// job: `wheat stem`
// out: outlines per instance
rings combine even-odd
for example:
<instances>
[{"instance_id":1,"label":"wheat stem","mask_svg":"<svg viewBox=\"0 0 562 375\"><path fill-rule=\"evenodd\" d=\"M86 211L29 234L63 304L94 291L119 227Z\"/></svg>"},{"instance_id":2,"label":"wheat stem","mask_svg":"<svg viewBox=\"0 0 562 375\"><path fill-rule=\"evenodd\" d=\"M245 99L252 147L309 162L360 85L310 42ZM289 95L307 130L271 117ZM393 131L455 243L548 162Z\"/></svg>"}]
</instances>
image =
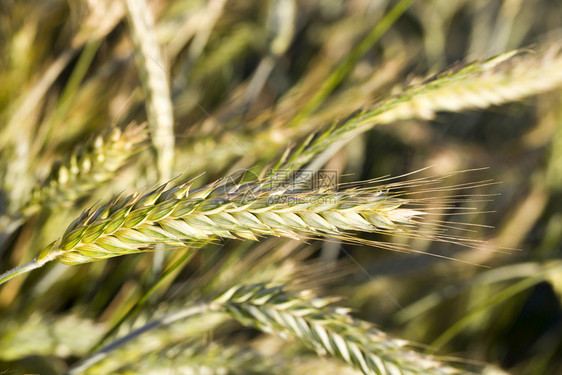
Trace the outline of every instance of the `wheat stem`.
<instances>
[{"instance_id":1,"label":"wheat stem","mask_svg":"<svg viewBox=\"0 0 562 375\"><path fill-rule=\"evenodd\" d=\"M152 142L156 151L159 175L162 181L168 180L171 176L174 154L174 141L172 107L168 77L156 37L153 18L148 8L145 0L125 0L130 27L140 79L147 98L146 106L149 125L152 132Z\"/></svg>"},{"instance_id":2,"label":"wheat stem","mask_svg":"<svg viewBox=\"0 0 562 375\"><path fill-rule=\"evenodd\" d=\"M201 314L208 310L208 305L203 303L197 305L191 306L173 313L168 314L158 319L154 320L138 329L102 348L86 359L80 362L68 370L66 374L70 375L82 373L86 370L104 359L113 351L119 348L143 334L153 329L171 324L177 321L196 315Z\"/></svg>"},{"instance_id":3,"label":"wheat stem","mask_svg":"<svg viewBox=\"0 0 562 375\"><path fill-rule=\"evenodd\" d=\"M154 284L136 301L134 305L129 308L106 332L93 347L92 351L97 351L108 338L115 333L124 322L142 310L149 298L158 290L169 284L171 275L177 275L177 271L182 269L192 258L195 253L186 253L164 272Z\"/></svg>"},{"instance_id":4,"label":"wheat stem","mask_svg":"<svg viewBox=\"0 0 562 375\"><path fill-rule=\"evenodd\" d=\"M33 259L33 260L29 262L8 271L0 275L0 285L21 274L29 272L33 270L41 267L45 262L38 262L37 259Z\"/></svg>"},{"instance_id":5,"label":"wheat stem","mask_svg":"<svg viewBox=\"0 0 562 375\"><path fill-rule=\"evenodd\" d=\"M49 255L44 258L40 259L36 258L29 262L5 272L5 273L0 274L0 285L1 285L10 280L20 275L42 267L42 266L56 258L60 254L56 251L49 254Z\"/></svg>"},{"instance_id":6,"label":"wheat stem","mask_svg":"<svg viewBox=\"0 0 562 375\"><path fill-rule=\"evenodd\" d=\"M403 14L410 6L414 0L401 0L395 5L361 42L358 46L353 49L345 59L338 67L328 78L321 87L289 124L288 127L296 127L316 110L349 73L359 60Z\"/></svg>"},{"instance_id":7,"label":"wheat stem","mask_svg":"<svg viewBox=\"0 0 562 375\"><path fill-rule=\"evenodd\" d=\"M539 273L527 277L513 284L512 284L486 299L486 301L475 307L460 319L449 327L438 337L431 343L430 347L434 350L438 350L441 348L456 336L464 329L472 323L482 314L490 310L493 306L497 305L514 296L530 288L545 279L545 275L543 273Z\"/></svg>"}]
</instances>

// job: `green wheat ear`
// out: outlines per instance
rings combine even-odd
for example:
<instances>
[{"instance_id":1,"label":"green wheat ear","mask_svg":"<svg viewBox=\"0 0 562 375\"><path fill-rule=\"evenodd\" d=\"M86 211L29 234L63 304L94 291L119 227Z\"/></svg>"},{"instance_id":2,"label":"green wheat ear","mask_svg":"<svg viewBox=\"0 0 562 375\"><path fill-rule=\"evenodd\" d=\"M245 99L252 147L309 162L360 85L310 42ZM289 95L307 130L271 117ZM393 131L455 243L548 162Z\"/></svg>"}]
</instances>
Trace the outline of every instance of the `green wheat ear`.
<instances>
[{"instance_id":1,"label":"green wheat ear","mask_svg":"<svg viewBox=\"0 0 562 375\"><path fill-rule=\"evenodd\" d=\"M152 250L158 243L176 246L194 245L198 242L206 243L214 238L237 238L255 240L264 236L279 236L299 239L319 235L355 242L362 241L350 232L357 231L393 233L407 233L411 236L418 236L416 218L428 214L419 209L409 208L409 204L416 205L416 199L401 197L402 193L391 193L390 188L403 187L407 184L344 189L339 191L331 189L304 191L293 191L285 187L264 188L260 181L228 188L218 182L190 191L190 184L186 183L170 188L164 185L143 195L136 193L127 197L119 198L92 211L86 211L70 225L56 246L50 246L41 253L38 260L56 258L66 264L79 264L122 255ZM423 186L438 181L430 179L420 179L417 183ZM390 245L370 243L380 247L395 249Z\"/></svg>"},{"instance_id":2,"label":"green wheat ear","mask_svg":"<svg viewBox=\"0 0 562 375\"><path fill-rule=\"evenodd\" d=\"M432 356L422 354L409 349L406 341L393 338L366 322L355 319L349 315L347 309L331 307L333 299L312 297L308 292L294 293L288 292L282 287L268 287L262 283L254 285L236 285L218 297L211 303L212 309L225 311L233 318L248 326L256 328L268 333L279 335L286 339L292 338L301 342L321 355L328 355L341 359L367 375L382 374L459 374L463 372L444 363Z\"/></svg>"},{"instance_id":3,"label":"green wheat ear","mask_svg":"<svg viewBox=\"0 0 562 375\"><path fill-rule=\"evenodd\" d=\"M70 205L105 182L111 179L119 169L123 167L128 159L142 148L147 135L144 125L131 124L123 131L116 127L111 128L93 139L75 151L63 161L56 162L49 175L41 185L34 188L31 194L31 198L22 211L24 216L30 216L43 209Z\"/></svg>"},{"instance_id":4,"label":"green wheat ear","mask_svg":"<svg viewBox=\"0 0 562 375\"><path fill-rule=\"evenodd\" d=\"M437 357L419 352L410 347L408 341L390 336L374 327L371 323L357 319L349 315L349 309L332 305L337 298L318 298L308 290L298 292L290 291L284 286L269 286L263 283L257 284L238 284L221 293L211 301L202 301L165 314L128 333L115 342L101 348L71 368L68 374L78 374L90 369L95 369L96 364L110 357L119 358L118 349L151 332L155 336L157 328L173 325L180 321L203 317L213 313L223 313L245 325L282 338L289 341L297 341L321 355L328 356L341 360L366 375L398 374L403 375L410 374L447 375L452 374L471 373L454 367Z\"/></svg>"},{"instance_id":5,"label":"green wheat ear","mask_svg":"<svg viewBox=\"0 0 562 375\"><path fill-rule=\"evenodd\" d=\"M118 256L154 250L158 244L198 247L217 238L236 238L257 241L259 237L274 236L300 239L318 236L350 242L362 243L389 250L417 252L403 245L363 240L353 232L373 232L455 243L474 248L479 242L447 234L439 223L432 221L432 214L423 210L428 203L437 204L444 210L453 209L458 200L455 196L431 197L432 192L444 191L443 178L425 177L409 181L371 186L365 184L340 190L329 188L302 191L290 190L288 186L269 186L270 180L260 180L242 185L225 186L222 180L193 190L189 182L171 187L164 185L144 194L137 193L122 198L118 197L94 210L85 211L68 227L60 240L44 249L37 259L38 263L57 259L64 264L80 264ZM434 233L426 232L421 225L433 222L442 231ZM489 183L489 181L463 185L465 189ZM416 194L424 195L417 200Z\"/></svg>"}]
</instances>

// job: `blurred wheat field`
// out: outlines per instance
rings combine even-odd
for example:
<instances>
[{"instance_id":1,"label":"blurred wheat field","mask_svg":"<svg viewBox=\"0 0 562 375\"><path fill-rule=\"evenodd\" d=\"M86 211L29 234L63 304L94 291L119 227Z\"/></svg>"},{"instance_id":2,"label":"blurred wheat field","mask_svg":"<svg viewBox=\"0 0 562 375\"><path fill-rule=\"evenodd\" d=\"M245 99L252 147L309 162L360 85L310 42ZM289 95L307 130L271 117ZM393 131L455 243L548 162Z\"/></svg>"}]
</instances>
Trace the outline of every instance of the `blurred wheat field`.
<instances>
[{"instance_id":1,"label":"blurred wheat field","mask_svg":"<svg viewBox=\"0 0 562 375\"><path fill-rule=\"evenodd\" d=\"M0 274L0 370L6 373L178 374L439 374L468 373L557 374L562 372L562 265L561 166L562 6L555 1L327 0L27 1L0 1Z\"/></svg>"}]
</instances>

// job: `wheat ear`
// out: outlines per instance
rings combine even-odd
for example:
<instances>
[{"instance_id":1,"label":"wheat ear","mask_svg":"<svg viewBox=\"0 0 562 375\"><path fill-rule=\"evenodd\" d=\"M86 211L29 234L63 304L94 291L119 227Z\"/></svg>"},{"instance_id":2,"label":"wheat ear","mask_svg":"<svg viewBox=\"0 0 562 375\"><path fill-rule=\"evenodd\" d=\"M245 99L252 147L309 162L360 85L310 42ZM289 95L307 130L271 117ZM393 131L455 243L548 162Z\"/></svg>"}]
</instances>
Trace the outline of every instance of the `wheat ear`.
<instances>
[{"instance_id":1,"label":"wheat ear","mask_svg":"<svg viewBox=\"0 0 562 375\"><path fill-rule=\"evenodd\" d=\"M421 237L456 243L471 247L470 241L440 233L426 234L419 228L419 217L431 214L410 207L419 207L432 200L427 198L416 199L408 196L404 189L424 187L423 193L431 192L430 184L441 183L442 179L429 177L410 181L369 187L351 188L338 191L331 188L304 191L292 190L282 185L270 187L271 180L231 186L220 181L191 191L189 182L169 188L166 184L143 195L136 193L124 198L118 198L94 210L85 211L67 229L61 239L52 243L32 262L0 276L0 283L56 259L66 264L79 264L117 256L152 250L159 244L178 246L196 246L210 241L214 238L239 238L257 240L259 236L272 235L293 238L298 238L322 235L332 238L366 243L391 250L412 251L405 246L361 240L348 231L359 231L401 234L411 237ZM455 197L444 197L438 201L443 209L456 202ZM481 182L456 187L478 186ZM438 186L435 191L444 191Z\"/></svg>"},{"instance_id":2,"label":"wheat ear","mask_svg":"<svg viewBox=\"0 0 562 375\"><path fill-rule=\"evenodd\" d=\"M458 112L469 109L484 108L518 100L562 86L562 44L555 44L541 51L533 52L514 50L483 61L478 61L460 68L450 69L419 84L407 88L395 96L376 102L368 108L358 110L344 120L327 128L308 138L288 155L284 163L279 165L281 170L296 169L308 163L320 153L329 148L342 146L352 137L369 130L375 126L413 118L432 119L438 111Z\"/></svg>"},{"instance_id":3,"label":"wheat ear","mask_svg":"<svg viewBox=\"0 0 562 375\"><path fill-rule=\"evenodd\" d=\"M37 259L56 258L66 264L78 264L152 249L154 245L161 243L178 246L201 241L206 242L215 237L257 240L258 236L273 235L300 239L302 234L313 235L322 234L334 237L345 237L344 231L355 230L360 231L397 230L412 223L412 217L422 214L417 210L399 208L404 201L388 195L377 189L370 191L350 189L339 192L292 192L285 190L262 189L260 185L237 186L235 191L227 191L224 186L211 185L189 192L189 183L167 189L164 185L144 195L137 194L118 199L91 212L87 211L71 224L60 241L44 250Z\"/></svg>"},{"instance_id":4,"label":"wheat ear","mask_svg":"<svg viewBox=\"0 0 562 375\"><path fill-rule=\"evenodd\" d=\"M209 302L198 303L170 313L153 320L97 351L68 371L69 375L81 373L108 357L111 353L150 331L157 328L171 325L179 321L214 312L224 312L243 324L286 339L295 339L322 355L328 355L340 359L367 375L379 374L423 374L440 375L466 373L452 367L432 356L423 354L410 349L407 341L390 337L367 322L355 319L348 314L348 309L329 306L334 302L334 298L318 298L306 291L298 293L286 291L282 286L269 287L264 284L253 284L249 285L236 285Z\"/></svg>"},{"instance_id":5,"label":"wheat ear","mask_svg":"<svg viewBox=\"0 0 562 375\"><path fill-rule=\"evenodd\" d=\"M357 110L339 122L331 124L321 129L314 136L306 136L311 128L304 126L286 127L280 131L279 127L270 127L257 134L236 133L236 143L228 142L218 142L213 138L206 138L191 147L195 152L188 151L184 158L192 163L192 168L198 171L204 170L197 154L204 150L208 153L207 168L212 168L216 165L223 166L235 156L240 156L241 150L246 150L249 154L269 157L279 150L279 136L289 141L304 137L295 148L286 153L285 158L277 167L282 170L297 169L308 163L320 153L329 148L339 149L352 138L377 126L408 119L431 119L440 111L458 112L470 109L480 109L515 101L560 87L562 83L562 44L555 44L537 51L514 50L483 61L477 61L462 67L447 70L420 83L406 88L395 95L374 101Z\"/></svg>"},{"instance_id":6,"label":"wheat ear","mask_svg":"<svg viewBox=\"0 0 562 375\"><path fill-rule=\"evenodd\" d=\"M269 288L262 284L255 285L237 285L215 299L211 305L213 310L223 310L245 325L257 328L267 333L280 335L284 338L294 337L323 356L327 354L340 359L367 374L454 374L460 371L441 362L431 356L421 354L408 349L406 341L392 338L366 322L355 319L348 315L346 309L330 307L331 299L313 298L306 292L297 294L288 292L281 287Z\"/></svg>"},{"instance_id":7,"label":"wheat ear","mask_svg":"<svg viewBox=\"0 0 562 375\"><path fill-rule=\"evenodd\" d=\"M419 227L420 222L415 219L431 214L410 207L420 207L432 199L426 198L415 199L408 196L404 189L424 187L423 193L431 192L430 184L440 183L442 179L429 177L405 182L362 188L350 188L338 191L329 188L305 191L291 190L285 186L268 187L269 180L241 185L226 185L222 181L190 191L190 183L185 183L169 188L166 184L143 195L136 193L124 198L118 198L94 210L85 211L67 229L61 239L52 243L40 253L37 259L27 264L32 269L56 259L66 264L79 264L117 256L152 250L159 244L166 244L175 246L196 245L209 242L215 237L257 240L259 236L273 235L298 239L318 235L349 241L363 242L383 248L401 251L415 251L398 245L362 240L348 232L357 231L403 234L407 236L428 238L470 246L470 241L444 234L425 234ZM451 204L457 202L454 197L440 198L441 209L453 208ZM1 283L13 277L10 272L0 276ZM456 187L478 186L481 182ZM18 274L28 271L24 268L18 268ZM438 186L434 191L444 191Z\"/></svg>"},{"instance_id":8,"label":"wheat ear","mask_svg":"<svg viewBox=\"0 0 562 375\"><path fill-rule=\"evenodd\" d=\"M128 158L140 150L143 142L146 138L144 127L131 124L122 131L118 127L113 127L76 150L64 161L55 164L46 180L39 186L33 189L30 200L22 210L23 216L29 216L36 213L46 207L64 206L72 203L114 176L116 171L123 167Z\"/></svg>"}]
</instances>

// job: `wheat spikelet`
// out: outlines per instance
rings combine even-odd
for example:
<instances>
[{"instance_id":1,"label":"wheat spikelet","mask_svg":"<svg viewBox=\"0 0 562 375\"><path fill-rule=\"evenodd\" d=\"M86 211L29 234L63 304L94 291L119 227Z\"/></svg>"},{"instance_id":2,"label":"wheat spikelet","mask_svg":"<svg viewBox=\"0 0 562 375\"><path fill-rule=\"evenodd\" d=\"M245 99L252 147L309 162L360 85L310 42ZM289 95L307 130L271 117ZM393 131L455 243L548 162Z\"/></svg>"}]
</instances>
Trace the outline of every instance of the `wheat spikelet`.
<instances>
[{"instance_id":1,"label":"wheat spikelet","mask_svg":"<svg viewBox=\"0 0 562 375\"><path fill-rule=\"evenodd\" d=\"M391 193L390 189L420 186L438 182L440 179L422 178L409 182L362 188L350 188L338 191L332 189L300 191L281 186L266 188L269 182L230 186L219 182L190 191L190 184L186 183L170 188L164 185L143 195L134 194L124 198L119 198L92 211L86 211L68 227L61 240L45 249L37 260L42 262L56 258L67 264L76 264L153 249L156 244L166 244L178 246L207 242L216 237L257 240L259 236L277 236L299 238L321 235L349 241L361 241L348 231L359 231L393 233L404 232L411 236L424 235L415 231L417 224L415 219L427 213L403 206L409 203L416 204L415 199L400 198L404 192ZM405 250L389 244L368 242L385 248Z\"/></svg>"},{"instance_id":2,"label":"wheat spikelet","mask_svg":"<svg viewBox=\"0 0 562 375\"><path fill-rule=\"evenodd\" d=\"M122 167L130 156L139 151L146 136L143 126L130 125L123 132L118 128L111 128L102 135L98 136L70 155L64 162L60 162L54 165L49 175L41 186L36 187L31 194L31 198L22 211L25 217L31 215L46 207L53 207L70 204L87 193L113 177L116 171Z\"/></svg>"},{"instance_id":3,"label":"wheat spikelet","mask_svg":"<svg viewBox=\"0 0 562 375\"><path fill-rule=\"evenodd\" d=\"M421 354L406 348L407 342L392 338L363 321L356 320L347 314L347 310L327 306L333 301L329 299L313 298L305 293L298 294L290 293L279 287L269 288L262 284L254 285L237 285L218 297L211 303L212 309L223 310L242 323L259 329L268 333L280 335L285 338L291 337L299 340L320 354L327 354L341 359L366 374L451 374L462 372L441 362L431 356Z\"/></svg>"}]
</instances>

